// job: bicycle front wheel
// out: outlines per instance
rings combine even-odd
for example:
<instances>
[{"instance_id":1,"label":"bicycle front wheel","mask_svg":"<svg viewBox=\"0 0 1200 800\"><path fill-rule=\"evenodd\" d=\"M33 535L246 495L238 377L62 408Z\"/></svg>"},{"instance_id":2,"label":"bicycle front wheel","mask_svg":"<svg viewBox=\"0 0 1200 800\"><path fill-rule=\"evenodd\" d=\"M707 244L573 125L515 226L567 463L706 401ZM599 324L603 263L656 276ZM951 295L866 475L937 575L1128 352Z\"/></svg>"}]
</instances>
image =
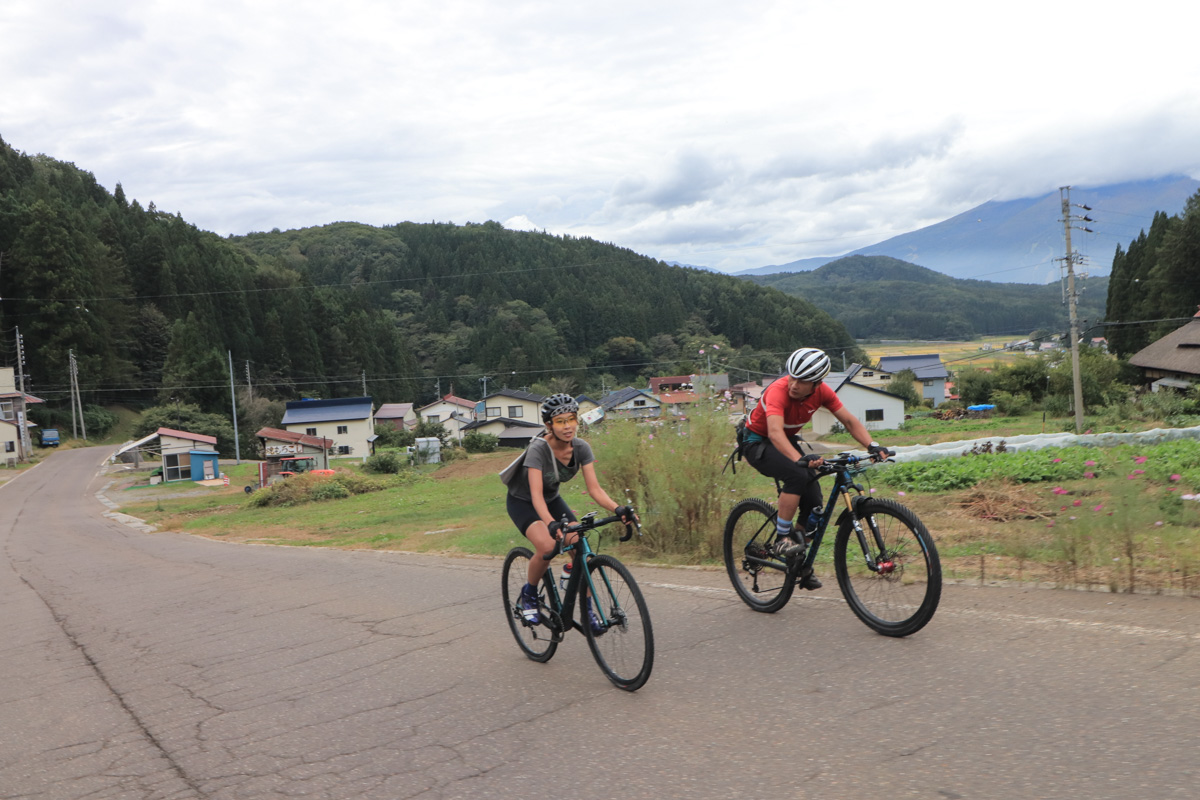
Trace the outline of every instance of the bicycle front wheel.
<instances>
[{"instance_id":1,"label":"bicycle front wheel","mask_svg":"<svg viewBox=\"0 0 1200 800\"><path fill-rule=\"evenodd\" d=\"M586 604L581 603L582 624L593 656L603 672L613 684L626 691L635 691L645 684L651 673L654 656L653 634L647 607L641 592L628 569L617 559L601 554L589 560L588 569L595 595L592 599L594 610L602 625L602 630L594 631L588 618Z\"/></svg>"},{"instance_id":2,"label":"bicycle front wheel","mask_svg":"<svg viewBox=\"0 0 1200 800\"><path fill-rule=\"evenodd\" d=\"M770 614L780 609L789 601L795 586L794 576L788 574L785 561L771 553L771 545L775 536L775 511L766 501L759 499L746 499L735 505L727 519L724 535L724 560L730 580L741 599L754 610Z\"/></svg>"},{"instance_id":3,"label":"bicycle front wheel","mask_svg":"<svg viewBox=\"0 0 1200 800\"><path fill-rule=\"evenodd\" d=\"M554 654L558 644L552 638L550 629L544 624L530 625L524 621L522 614L516 603L526 582L528 565L533 553L528 548L518 547L510 551L505 560L502 572L502 591L505 613L512 634L527 657L538 662L547 662ZM554 596L550 589L550 570L546 571L542 580L538 600L544 609Z\"/></svg>"},{"instance_id":4,"label":"bicycle front wheel","mask_svg":"<svg viewBox=\"0 0 1200 800\"><path fill-rule=\"evenodd\" d=\"M930 621L939 603L942 584L939 556L932 539L925 526L911 510L892 500L872 499L864 502L859 513L870 557L876 566L871 568L850 520L844 520L838 529L834 553L835 569L841 591L854 613L869 627L883 635L901 637L917 632Z\"/></svg>"}]
</instances>

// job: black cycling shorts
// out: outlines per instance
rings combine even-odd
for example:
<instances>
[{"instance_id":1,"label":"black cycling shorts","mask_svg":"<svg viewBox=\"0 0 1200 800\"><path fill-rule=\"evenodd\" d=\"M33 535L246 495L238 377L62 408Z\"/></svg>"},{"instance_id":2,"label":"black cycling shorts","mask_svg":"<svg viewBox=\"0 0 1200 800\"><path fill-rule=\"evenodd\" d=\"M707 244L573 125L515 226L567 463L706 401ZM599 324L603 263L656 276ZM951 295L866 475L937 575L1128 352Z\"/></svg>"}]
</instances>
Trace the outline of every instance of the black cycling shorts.
<instances>
[{"instance_id":1,"label":"black cycling shorts","mask_svg":"<svg viewBox=\"0 0 1200 800\"><path fill-rule=\"evenodd\" d=\"M522 534L527 536L527 531L532 524L541 520L531 500L524 500L509 494L507 498L507 510L510 518ZM573 523L578 520L561 495L557 496L547 502L548 509L555 520L561 520L564 515Z\"/></svg>"},{"instance_id":2,"label":"black cycling shorts","mask_svg":"<svg viewBox=\"0 0 1200 800\"><path fill-rule=\"evenodd\" d=\"M809 509L822 505L822 498L816 470L799 466L778 451L770 441L765 440L747 445L743 455L745 460L761 474L779 480L783 486L782 492L801 496L801 508Z\"/></svg>"}]
</instances>

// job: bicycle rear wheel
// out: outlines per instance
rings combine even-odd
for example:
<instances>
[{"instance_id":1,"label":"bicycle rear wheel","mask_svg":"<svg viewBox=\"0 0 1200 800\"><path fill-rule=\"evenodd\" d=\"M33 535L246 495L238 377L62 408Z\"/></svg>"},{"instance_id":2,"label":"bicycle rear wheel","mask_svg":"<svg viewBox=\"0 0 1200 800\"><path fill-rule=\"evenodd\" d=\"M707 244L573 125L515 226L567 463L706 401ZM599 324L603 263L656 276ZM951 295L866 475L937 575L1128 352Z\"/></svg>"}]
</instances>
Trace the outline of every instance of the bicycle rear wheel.
<instances>
[{"instance_id":1,"label":"bicycle rear wheel","mask_svg":"<svg viewBox=\"0 0 1200 800\"><path fill-rule=\"evenodd\" d=\"M745 499L734 506L727 519L724 535L724 560L730 580L741 599L754 610L771 614L787 604L794 590L794 576L787 572L785 560L771 554L771 547L775 534L775 511L766 501L759 499Z\"/></svg>"},{"instance_id":2,"label":"bicycle rear wheel","mask_svg":"<svg viewBox=\"0 0 1200 800\"><path fill-rule=\"evenodd\" d=\"M544 624L530 625L525 622L516 603L526 582L528 565L533 553L528 548L518 547L510 551L505 560L502 572L502 591L505 613L512 634L527 657L538 662L546 662L554 655L558 643L552 639L550 628ZM550 569L542 577L539 595L539 602L544 613L548 611L548 604L554 595L550 590Z\"/></svg>"},{"instance_id":3,"label":"bicycle rear wheel","mask_svg":"<svg viewBox=\"0 0 1200 800\"><path fill-rule=\"evenodd\" d=\"M874 570L868 566L852 524L846 519L839 527L835 543L834 558L838 582L843 594L854 613L869 627L883 635L901 637L917 632L930 621L939 603L942 584L940 562L936 548L925 526L911 510L892 500L872 499L864 502L859 513L872 559L879 566ZM883 543L883 551L877 550L880 539Z\"/></svg>"},{"instance_id":4,"label":"bicycle rear wheel","mask_svg":"<svg viewBox=\"0 0 1200 800\"><path fill-rule=\"evenodd\" d=\"M587 617L586 604L581 602L582 625L594 658L604 673L613 684L626 691L635 691L645 684L651 673L654 656L653 634L648 610L641 592L628 569L616 559L606 555L594 556L589 562L588 569L595 595L592 599L596 613L604 624L604 631L594 632Z\"/></svg>"}]
</instances>

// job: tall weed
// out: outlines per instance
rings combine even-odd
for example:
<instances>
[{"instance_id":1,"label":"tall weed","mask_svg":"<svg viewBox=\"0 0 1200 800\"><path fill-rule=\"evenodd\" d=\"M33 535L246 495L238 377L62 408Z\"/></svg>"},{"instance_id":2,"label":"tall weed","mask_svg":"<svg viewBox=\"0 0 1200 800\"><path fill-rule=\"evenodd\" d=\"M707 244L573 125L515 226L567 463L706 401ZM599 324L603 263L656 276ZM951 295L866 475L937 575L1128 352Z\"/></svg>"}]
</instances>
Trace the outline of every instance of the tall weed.
<instances>
[{"instance_id":1,"label":"tall weed","mask_svg":"<svg viewBox=\"0 0 1200 800\"><path fill-rule=\"evenodd\" d=\"M723 405L699 405L691 407L686 418L669 418L651 421L609 420L586 436L596 449L601 482L616 500L626 497L635 504L644 522L643 548L652 556L682 557L686 562L720 558L723 524L734 498L732 472L722 472L726 458L734 446L734 427Z\"/></svg>"}]
</instances>

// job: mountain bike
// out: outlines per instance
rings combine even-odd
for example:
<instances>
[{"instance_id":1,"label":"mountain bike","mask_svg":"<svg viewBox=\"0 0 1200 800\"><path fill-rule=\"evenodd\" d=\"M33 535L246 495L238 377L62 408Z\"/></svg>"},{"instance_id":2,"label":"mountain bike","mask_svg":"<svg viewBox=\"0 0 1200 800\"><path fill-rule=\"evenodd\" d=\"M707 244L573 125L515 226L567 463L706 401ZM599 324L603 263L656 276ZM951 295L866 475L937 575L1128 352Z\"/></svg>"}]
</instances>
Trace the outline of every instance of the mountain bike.
<instances>
[{"instance_id":1,"label":"mountain bike","mask_svg":"<svg viewBox=\"0 0 1200 800\"><path fill-rule=\"evenodd\" d=\"M833 561L840 590L857 618L882 635L901 637L917 632L930 621L939 603L942 584L940 561L931 535L914 512L894 500L871 498L855 480L872 461L843 451L817 468L818 476L835 475L835 480L806 551L788 559L774 554L777 510L764 499L747 499L736 504L729 514L724 531L724 560L731 581L741 599L756 612L772 613L786 606L799 582L812 572L825 533L836 508L841 507L834 543Z\"/></svg>"},{"instance_id":2,"label":"mountain bike","mask_svg":"<svg viewBox=\"0 0 1200 800\"><path fill-rule=\"evenodd\" d=\"M560 595L552 569L547 569L540 583L538 597L541 623L529 623L516 604L527 576L528 561L535 556L528 547L516 547L507 554L502 570L502 595L508 623L515 639L528 659L543 663L549 661L569 630L579 630L586 636L590 650L601 670L614 685L630 692L643 687L650 676L654 657L653 633L645 600L628 568L614 557L593 553L588 536L592 530L620 520L619 516L596 519L596 512L589 512L576 523L564 524L564 537L577 532L574 543L564 545L561 540L547 560L559 552L572 554L572 568L565 591ZM592 630L583 601L579 603L579 620L575 619L575 609L583 591L592 599L592 606L600 622L600 630ZM634 527L630 523L620 541L628 541Z\"/></svg>"}]
</instances>

